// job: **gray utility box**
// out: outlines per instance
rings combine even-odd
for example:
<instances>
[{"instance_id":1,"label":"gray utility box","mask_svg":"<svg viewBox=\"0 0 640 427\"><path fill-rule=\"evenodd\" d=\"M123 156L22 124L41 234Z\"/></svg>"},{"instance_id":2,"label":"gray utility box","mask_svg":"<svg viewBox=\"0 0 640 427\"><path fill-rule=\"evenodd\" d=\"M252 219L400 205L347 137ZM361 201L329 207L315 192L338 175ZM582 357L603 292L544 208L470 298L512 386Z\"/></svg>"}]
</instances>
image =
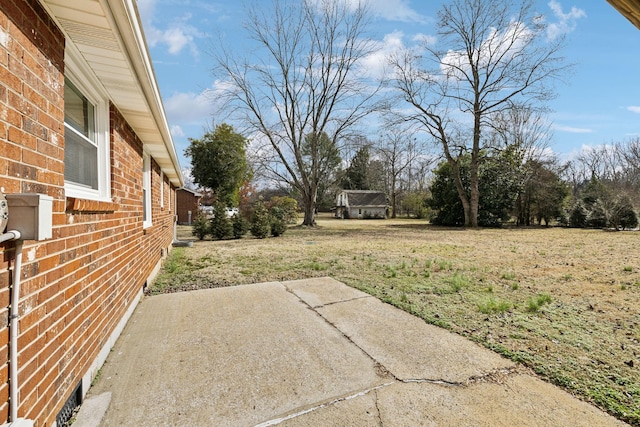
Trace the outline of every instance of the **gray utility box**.
<instances>
[{"instance_id":1,"label":"gray utility box","mask_svg":"<svg viewBox=\"0 0 640 427\"><path fill-rule=\"evenodd\" d=\"M53 198L47 195L35 193L22 193L20 194L7 194L6 198L8 206L8 213L7 230L18 230L21 234L21 240L44 240L52 237L52 212Z\"/></svg>"}]
</instances>

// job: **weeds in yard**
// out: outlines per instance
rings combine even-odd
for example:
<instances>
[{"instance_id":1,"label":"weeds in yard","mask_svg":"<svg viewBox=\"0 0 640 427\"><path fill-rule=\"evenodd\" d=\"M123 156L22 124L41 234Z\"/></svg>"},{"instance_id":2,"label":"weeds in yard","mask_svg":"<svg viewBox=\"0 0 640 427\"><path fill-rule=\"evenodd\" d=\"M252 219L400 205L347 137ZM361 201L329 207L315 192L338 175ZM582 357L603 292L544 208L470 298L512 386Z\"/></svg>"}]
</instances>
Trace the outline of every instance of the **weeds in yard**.
<instances>
[{"instance_id":1,"label":"weeds in yard","mask_svg":"<svg viewBox=\"0 0 640 427\"><path fill-rule=\"evenodd\" d=\"M174 248L165 261L163 267L165 273L170 274L175 274L180 273L184 270L186 258L184 252L184 248L180 247L178 248Z\"/></svg>"},{"instance_id":2,"label":"weeds in yard","mask_svg":"<svg viewBox=\"0 0 640 427\"><path fill-rule=\"evenodd\" d=\"M328 266L319 262L314 260L309 264L309 268L314 271L324 271L328 269Z\"/></svg>"},{"instance_id":3,"label":"weeds in yard","mask_svg":"<svg viewBox=\"0 0 640 427\"><path fill-rule=\"evenodd\" d=\"M526 307L526 311L531 312L537 312L543 305L551 303L552 299L549 294L539 294L534 298L530 298L527 302Z\"/></svg>"},{"instance_id":4,"label":"weeds in yard","mask_svg":"<svg viewBox=\"0 0 640 427\"><path fill-rule=\"evenodd\" d=\"M468 278L466 276L459 274L456 271L448 280L448 282L451 286L454 292L459 292L464 288L469 286L470 282Z\"/></svg>"},{"instance_id":5,"label":"weeds in yard","mask_svg":"<svg viewBox=\"0 0 640 427\"><path fill-rule=\"evenodd\" d=\"M444 260L441 260L438 265L440 271L449 271L453 269L453 265L452 262Z\"/></svg>"},{"instance_id":6,"label":"weeds in yard","mask_svg":"<svg viewBox=\"0 0 640 427\"><path fill-rule=\"evenodd\" d=\"M514 280L515 278L516 277L514 272L513 271L510 271L503 273L501 276L502 279L509 280Z\"/></svg>"},{"instance_id":7,"label":"weeds in yard","mask_svg":"<svg viewBox=\"0 0 640 427\"><path fill-rule=\"evenodd\" d=\"M385 278L396 278L398 274L398 273L395 267L391 266L387 266L385 270L386 270Z\"/></svg>"},{"instance_id":8,"label":"weeds in yard","mask_svg":"<svg viewBox=\"0 0 640 427\"><path fill-rule=\"evenodd\" d=\"M485 301L477 304L478 309L481 313L489 315L507 312L513 305L507 301L499 300L492 297Z\"/></svg>"}]
</instances>

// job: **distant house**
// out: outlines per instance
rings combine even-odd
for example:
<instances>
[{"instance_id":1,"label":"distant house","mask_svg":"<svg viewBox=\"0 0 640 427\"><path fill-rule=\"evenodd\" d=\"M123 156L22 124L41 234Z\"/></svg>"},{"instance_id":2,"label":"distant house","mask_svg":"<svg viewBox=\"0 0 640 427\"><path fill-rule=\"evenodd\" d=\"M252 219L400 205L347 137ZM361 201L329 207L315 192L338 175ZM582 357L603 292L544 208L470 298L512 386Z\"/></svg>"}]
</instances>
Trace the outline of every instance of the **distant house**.
<instances>
[{"instance_id":1,"label":"distant house","mask_svg":"<svg viewBox=\"0 0 640 427\"><path fill-rule=\"evenodd\" d=\"M343 190L336 195L335 218L350 219L382 218L386 218L387 208L386 194L378 191L365 190Z\"/></svg>"},{"instance_id":2,"label":"distant house","mask_svg":"<svg viewBox=\"0 0 640 427\"><path fill-rule=\"evenodd\" d=\"M176 189L184 185L177 156L151 62L135 0L1 0L0 5L0 195L7 195L8 217L0 220L0 425L41 426L65 425L82 399L143 294L143 288L153 280L172 245L176 210ZM38 233L25 234L24 207L32 200L42 201L42 217L38 217ZM0 196L0 215L7 211Z\"/></svg>"},{"instance_id":3,"label":"distant house","mask_svg":"<svg viewBox=\"0 0 640 427\"><path fill-rule=\"evenodd\" d=\"M192 224L200 210L200 201L203 195L200 193L187 188L179 188L176 192L176 199L177 221L179 224L190 225Z\"/></svg>"}]
</instances>

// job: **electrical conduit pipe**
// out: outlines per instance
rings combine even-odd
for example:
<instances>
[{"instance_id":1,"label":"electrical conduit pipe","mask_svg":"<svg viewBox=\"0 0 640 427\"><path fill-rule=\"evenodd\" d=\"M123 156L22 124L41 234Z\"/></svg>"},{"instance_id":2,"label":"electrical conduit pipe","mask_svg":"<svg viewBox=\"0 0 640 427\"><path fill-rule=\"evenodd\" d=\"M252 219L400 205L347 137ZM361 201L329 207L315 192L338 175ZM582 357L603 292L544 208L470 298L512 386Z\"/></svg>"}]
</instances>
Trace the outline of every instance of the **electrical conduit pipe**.
<instances>
[{"instance_id":1,"label":"electrical conduit pipe","mask_svg":"<svg viewBox=\"0 0 640 427\"><path fill-rule=\"evenodd\" d=\"M9 374L10 382L10 414L11 426L32 426L33 422L22 419L18 419L18 371L17 367L18 355L17 345L18 341L18 330L19 308L21 277L22 251L23 243L20 231L12 230L0 235L0 243L15 240L15 256L13 270L13 283L11 292L10 315L10 349L9 360L10 370Z\"/></svg>"}]
</instances>

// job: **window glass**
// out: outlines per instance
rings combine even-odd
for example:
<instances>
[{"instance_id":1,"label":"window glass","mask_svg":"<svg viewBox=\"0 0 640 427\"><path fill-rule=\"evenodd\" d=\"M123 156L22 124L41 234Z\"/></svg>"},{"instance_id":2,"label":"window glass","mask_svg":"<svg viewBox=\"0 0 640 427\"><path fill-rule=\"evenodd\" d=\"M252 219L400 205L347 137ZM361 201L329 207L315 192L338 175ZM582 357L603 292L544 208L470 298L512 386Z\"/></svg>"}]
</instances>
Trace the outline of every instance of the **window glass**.
<instances>
[{"instance_id":1,"label":"window glass","mask_svg":"<svg viewBox=\"0 0 640 427\"><path fill-rule=\"evenodd\" d=\"M64 99L65 105L65 156L64 160L65 170L65 180L69 181L84 187L96 190L98 189L98 151L95 127L95 114L94 107L88 100L69 80L65 79Z\"/></svg>"}]
</instances>

